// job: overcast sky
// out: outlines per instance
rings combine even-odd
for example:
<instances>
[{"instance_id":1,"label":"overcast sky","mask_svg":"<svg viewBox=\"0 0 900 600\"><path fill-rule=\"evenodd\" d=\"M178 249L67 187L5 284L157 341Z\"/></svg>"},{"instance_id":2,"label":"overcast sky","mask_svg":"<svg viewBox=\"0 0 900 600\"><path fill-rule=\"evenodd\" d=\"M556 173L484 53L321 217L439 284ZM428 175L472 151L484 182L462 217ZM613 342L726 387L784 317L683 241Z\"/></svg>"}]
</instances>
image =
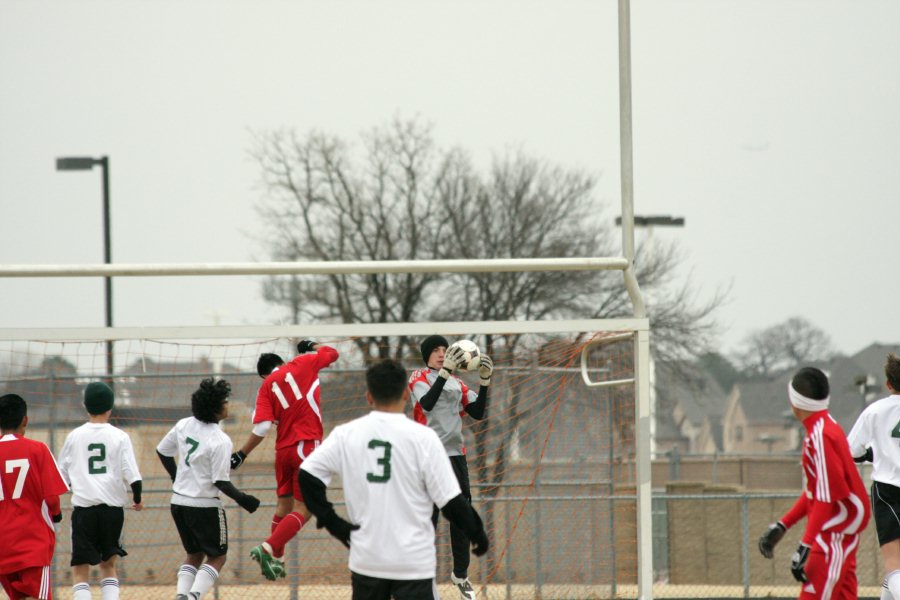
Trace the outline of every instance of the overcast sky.
<instances>
[{"instance_id":1,"label":"overcast sky","mask_svg":"<svg viewBox=\"0 0 900 600\"><path fill-rule=\"evenodd\" d=\"M507 148L519 148L559 164L587 169L599 176L598 197L613 218L619 199L616 1L248 1L244 2L87 0L77 2L2 0L0 15L0 263L100 263L103 259L100 172L55 172L56 156L110 155L114 263L239 262L268 259L251 236L263 233L254 205L259 199L258 168L248 155L254 133L280 127L315 129L350 137L399 115L431 121L439 144L464 146L482 166ZM730 303L720 311L722 350L732 349L745 334L799 314L827 332L842 352L853 353L873 341L900 342L900 162L900 2L883 1L632 0L636 213L684 216L687 227L653 234L680 242L686 255L682 276L690 274L703 296L730 285ZM234 278L123 278L115 280L115 322L119 325L271 324L279 315L260 299L260 279ZM103 325L102 279L7 279L0 282L0 327Z\"/></svg>"}]
</instances>

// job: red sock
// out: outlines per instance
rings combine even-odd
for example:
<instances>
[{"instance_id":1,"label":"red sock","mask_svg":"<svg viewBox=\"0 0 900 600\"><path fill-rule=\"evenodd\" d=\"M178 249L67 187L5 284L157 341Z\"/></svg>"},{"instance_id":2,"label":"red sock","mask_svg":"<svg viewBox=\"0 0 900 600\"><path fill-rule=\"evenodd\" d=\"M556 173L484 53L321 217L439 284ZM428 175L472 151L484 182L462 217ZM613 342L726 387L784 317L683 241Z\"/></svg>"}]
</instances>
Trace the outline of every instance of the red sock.
<instances>
[{"instance_id":1,"label":"red sock","mask_svg":"<svg viewBox=\"0 0 900 600\"><path fill-rule=\"evenodd\" d=\"M292 512L284 517L275 529L270 537L265 541L273 548L273 556L278 557L283 555L285 546L299 531L307 521L297 512Z\"/></svg>"},{"instance_id":2,"label":"red sock","mask_svg":"<svg viewBox=\"0 0 900 600\"><path fill-rule=\"evenodd\" d=\"M274 533L278 525L283 519L284 517L280 516L276 514L277 515L273 515L270 533Z\"/></svg>"}]
</instances>

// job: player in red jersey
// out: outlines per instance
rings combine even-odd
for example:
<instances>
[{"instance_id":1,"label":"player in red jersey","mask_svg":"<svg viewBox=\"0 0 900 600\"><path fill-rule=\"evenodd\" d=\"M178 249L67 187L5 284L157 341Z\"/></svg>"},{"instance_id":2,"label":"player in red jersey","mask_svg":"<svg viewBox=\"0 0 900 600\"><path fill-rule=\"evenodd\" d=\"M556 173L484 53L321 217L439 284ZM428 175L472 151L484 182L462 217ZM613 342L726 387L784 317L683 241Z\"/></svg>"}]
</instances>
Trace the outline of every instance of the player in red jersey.
<instances>
[{"instance_id":1,"label":"player in red jersey","mask_svg":"<svg viewBox=\"0 0 900 600\"><path fill-rule=\"evenodd\" d=\"M799 546L792 556L791 569L793 575L802 584L800 600L855 600L857 596L856 557L860 536L870 517L868 498L842 429L828 412L829 384L826 375L817 368L805 367L796 373L788 386L788 393L794 416L803 423L806 433L802 446L802 465L806 482L805 489L793 507L778 521L770 525L759 541L759 549L765 558L772 558L774 548L789 528L806 516L806 527Z\"/></svg>"},{"instance_id":2,"label":"player in red jersey","mask_svg":"<svg viewBox=\"0 0 900 600\"><path fill-rule=\"evenodd\" d=\"M306 339L297 344L298 356L286 364L277 354L262 354L258 360L257 371L264 380L259 389L253 418L254 428L247 441L232 457L232 469L238 468L246 458L262 441L273 423L277 423L275 464L278 501L271 528L271 537L251 550L251 557L260 564L263 575L270 580L285 576L283 557L285 546L304 526L310 515L301 494L297 477L300 464L321 442L323 434L319 384L319 371L338 360L338 352L333 348Z\"/></svg>"},{"instance_id":3,"label":"player in red jersey","mask_svg":"<svg viewBox=\"0 0 900 600\"><path fill-rule=\"evenodd\" d=\"M25 438L24 433L28 422L26 401L15 393L0 397L0 524L0 582L10 599L34 598L42 600L52 599L50 569L55 543L55 531L53 523L61 520L59 496L69 490L48 447L43 443Z\"/></svg>"}]
</instances>

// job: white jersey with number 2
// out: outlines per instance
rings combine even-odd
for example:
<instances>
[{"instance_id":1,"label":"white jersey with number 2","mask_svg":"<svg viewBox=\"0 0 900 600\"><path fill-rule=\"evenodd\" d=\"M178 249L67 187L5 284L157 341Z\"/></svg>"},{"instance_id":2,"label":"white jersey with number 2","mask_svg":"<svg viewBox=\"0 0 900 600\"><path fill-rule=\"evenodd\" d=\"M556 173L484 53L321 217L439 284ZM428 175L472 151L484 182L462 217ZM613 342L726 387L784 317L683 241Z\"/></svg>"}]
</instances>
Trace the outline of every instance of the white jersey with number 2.
<instances>
[{"instance_id":1,"label":"white jersey with number 2","mask_svg":"<svg viewBox=\"0 0 900 600\"><path fill-rule=\"evenodd\" d=\"M871 476L872 480L900 487L900 395L895 394L872 403L862 412L848 435L848 442L852 456L859 457L865 453L865 449L871 446L873 450L873 470Z\"/></svg>"},{"instance_id":2,"label":"white jersey with number 2","mask_svg":"<svg viewBox=\"0 0 900 600\"><path fill-rule=\"evenodd\" d=\"M115 507L123 507L129 500L127 486L141 478L130 437L123 431L107 423L86 423L69 433L57 459L61 473L73 491L72 504L78 507L88 507L103 504Z\"/></svg>"},{"instance_id":3,"label":"white jersey with number 2","mask_svg":"<svg viewBox=\"0 0 900 600\"><path fill-rule=\"evenodd\" d=\"M381 579L412 580L433 578L436 573L435 533L431 520L433 505L441 507L461 492L444 448L435 432L400 413L373 411L367 415L336 427L318 449L300 467L328 485L335 474L341 476L349 521L361 527L351 534L349 567L352 572Z\"/></svg>"}]
</instances>

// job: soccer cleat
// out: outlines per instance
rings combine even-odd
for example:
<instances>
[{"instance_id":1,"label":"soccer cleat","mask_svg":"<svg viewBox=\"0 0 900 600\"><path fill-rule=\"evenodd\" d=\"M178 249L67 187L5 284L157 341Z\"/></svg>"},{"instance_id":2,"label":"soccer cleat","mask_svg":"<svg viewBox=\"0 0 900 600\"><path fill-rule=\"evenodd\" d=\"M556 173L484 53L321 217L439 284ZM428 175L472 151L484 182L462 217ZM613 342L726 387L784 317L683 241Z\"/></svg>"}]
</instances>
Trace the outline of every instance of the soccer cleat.
<instances>
[{"instance_id":1,"label":"soccer cleat","mask_svg":"<svg viewBox=\"0 0 900 600\"><path fill-rule=\"evenodd\" d=\"M455 577L455 574L451 573L451 581L457 588L462 596L466 600L476 600L476 594L472 585L468 577L462 578Z\"/></svg>"},{"instance_id":2,"label":"soccer cleat","mask_svg":"<svg viewBox=\"0 0 900 600\"><path fill-rule=\"evenodd\" d=\"M262 574L269 580L274 581L279 577L284 578L286 573L284 563L273 557L264 549L261 544L251 549L250 554L251 558L260 564Z\"/></svg>"}]
</instances>

